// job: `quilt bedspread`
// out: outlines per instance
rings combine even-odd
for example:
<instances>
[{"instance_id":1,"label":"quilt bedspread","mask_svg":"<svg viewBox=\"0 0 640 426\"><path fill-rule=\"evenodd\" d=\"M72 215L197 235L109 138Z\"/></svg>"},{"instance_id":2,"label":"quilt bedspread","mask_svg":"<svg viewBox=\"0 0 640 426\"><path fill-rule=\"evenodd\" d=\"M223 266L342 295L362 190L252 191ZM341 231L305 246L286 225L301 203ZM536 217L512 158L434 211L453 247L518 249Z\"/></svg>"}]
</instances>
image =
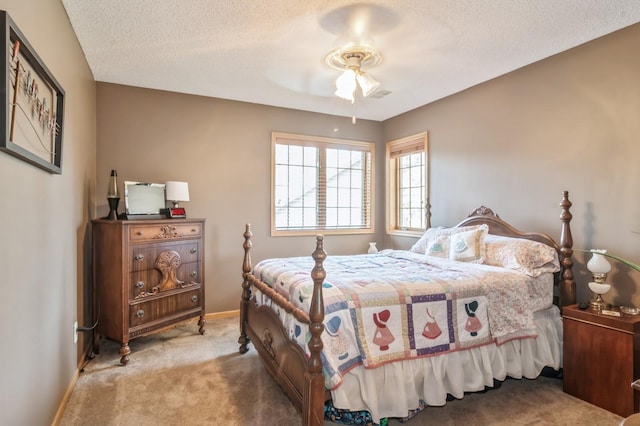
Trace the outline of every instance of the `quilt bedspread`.
<instances>
[{"instance_id":1,"label":"quilt bedspread","mask_svg":"<svg viewBox=\"0 0 640 426\"><path fill-rule=\"evenodd\" d=\"M325 307L325 331L322 335L324 349L322 353L323 369L327 388L334 389L340 385L343 375L357 365L373 368L388 362L451 352L492 343L501 344L511 339L536 336L532 307L528 287L529 276L503 268L428 257L407 251L385 250L377 254L349 256L328 256L324 263L327 276L323 284L323 292ZM254 275L269 285L297 306L308 312L313 285L310 272L315 262L309 257L264 260L254 267ZM290 335L308 353L308 326L300 323L273 304ZM258 292L254 296L258 304L271 304L269 300Z\"/></svg>"}]
</instances>

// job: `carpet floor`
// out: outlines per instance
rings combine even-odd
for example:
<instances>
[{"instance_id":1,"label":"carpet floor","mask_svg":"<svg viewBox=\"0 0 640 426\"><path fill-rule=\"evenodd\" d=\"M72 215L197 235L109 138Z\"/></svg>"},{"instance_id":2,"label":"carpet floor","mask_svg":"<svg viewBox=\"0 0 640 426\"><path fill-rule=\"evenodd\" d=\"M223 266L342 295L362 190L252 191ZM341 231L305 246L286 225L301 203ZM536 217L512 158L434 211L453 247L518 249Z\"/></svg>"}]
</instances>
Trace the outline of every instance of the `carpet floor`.
<instances>
[{"instance_id":1,"label":"carpet floor","mask_svg":"<svg viewBox=\"0 0 640 426\"><path fill-rule=\"evenodd\" d=\"M86 365L77 382L60 422L60 426L81 425L127 426L132 425L239 425L300 425L301 416L264 369L253 346L245 355L238 354L238 316L208 318L205 336L199 335L195 322L185 323L167 330L132 340L130 362L124 367L120 365L119 344L103 338L100 352ZM433 425L476 425L543 426L584 424L603 426L617 426L623 418L563 393L560 379L541 377L535 380L507 380L499 387L488 392L465 395L464 399L449 401L445 407L428 407L408 422L408 426ZM398 420L390 419L389 425L400 425Z\"/></svg>"}]
</instances>

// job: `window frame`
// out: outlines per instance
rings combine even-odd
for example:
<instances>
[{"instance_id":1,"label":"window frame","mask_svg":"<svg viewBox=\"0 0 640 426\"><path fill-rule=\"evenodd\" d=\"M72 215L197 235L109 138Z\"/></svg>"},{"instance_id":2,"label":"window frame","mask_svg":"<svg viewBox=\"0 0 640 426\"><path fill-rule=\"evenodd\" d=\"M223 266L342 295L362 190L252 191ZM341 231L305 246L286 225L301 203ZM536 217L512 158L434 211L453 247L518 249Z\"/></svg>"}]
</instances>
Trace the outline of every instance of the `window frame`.
<instances>
[{"instance_id":1,"label":"window frame","mask_svg":"<svg viewBox=\"0 0 640 426\"><path fill-rule=\"evenodd\" d=\"M338 235L371 234L375 233L375 144L371 142L360 141L278 132L272 132L271 145L271 179L270 186L271 204L270 208L271 236L294 236L323 234L328 235ZM368 205L369 215L369 226L364 228L328 228L316 227L312 229L276 229L276 202L275 198L276 192L276 145L284 143L290 145L336 149L355 148L354 151L368 152L370 156L369 185L369 201ZM322 174L322 169L318 168L318 172ZM368 208L365 203L364 209Z\"/></svg>"},{"instance_id":2,"label":"window frame","mask_svg":"<svg viewBox=\"0 0 640 426\"><path fill-rule=\"evenodd\" d=\"M429 172L428 132L427 131L387 142L386 145L386 209L386 233L390 235L409 236L421 236L430 226L430 196L429 185L430 181ZM410 153L424 152L425 156L424 164L425 168L424 175L425 181L423 197L426 203L424 207L425 221L425 229L403 229L399 224L399 197L400 193L398 171L398 156L412 154Z\"/></svg>"}]
</instances>

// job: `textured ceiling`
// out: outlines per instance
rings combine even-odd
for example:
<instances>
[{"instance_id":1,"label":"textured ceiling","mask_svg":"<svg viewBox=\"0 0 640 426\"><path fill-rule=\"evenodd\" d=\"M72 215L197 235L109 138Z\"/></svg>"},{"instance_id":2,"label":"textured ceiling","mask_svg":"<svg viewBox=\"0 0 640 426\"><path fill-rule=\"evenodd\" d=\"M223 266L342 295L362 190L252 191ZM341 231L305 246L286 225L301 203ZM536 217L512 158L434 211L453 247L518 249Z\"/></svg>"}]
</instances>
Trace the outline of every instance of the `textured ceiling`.
<instances>
[{"instance_id":1,"label":"textured ceiling","mask_svg":"<svg viewBox=\"0 0 640 426\"><path fill-rule=\"evenodd\" d=\"M444 97L640 21L640 0L388 0L358 3L336 0L62 0L96 81L113 83L263 104L366 119L383 120ZM324 59L328 52L346 42L364 37L382 53L382 63L366 71L381 83L379 91L390 92L382 97L356 98L355 105L334 96L334 82L339 72L327 66Z\"/></svg>"}]
</instances>

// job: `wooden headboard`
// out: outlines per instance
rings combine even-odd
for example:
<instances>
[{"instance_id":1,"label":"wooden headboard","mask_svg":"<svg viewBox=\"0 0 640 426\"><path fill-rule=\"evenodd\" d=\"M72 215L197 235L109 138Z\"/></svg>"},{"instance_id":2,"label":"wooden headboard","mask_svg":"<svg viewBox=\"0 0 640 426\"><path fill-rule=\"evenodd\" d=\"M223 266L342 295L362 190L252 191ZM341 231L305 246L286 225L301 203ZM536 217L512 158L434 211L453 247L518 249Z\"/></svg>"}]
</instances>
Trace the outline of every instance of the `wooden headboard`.
<instances>
[{"instance_id":1,"label":"wooden headboard","mask_svg":"<svg viewBox=\"0 0 640 426\"><path fill-rule=\"evenodd\" d=\"M562 224L559 243L547 234L534 232L524 232L517 229L503 220L489 208L482 206L470 213L469 217L458 223L455 227L488 224L490 234L533 240L553 247L557 251L561 267L561 271L556 274L555 283L558 289L557 300L554 296L556 304L561 308L576 303L576 293L572 270L573 263L572 258L572 248L573 244L570 227L572 216L569 210L572 204L568 198L568 191L563 191L563 198L560 204L562 211L560 217Z\"/></svg>"}]
</instances>

